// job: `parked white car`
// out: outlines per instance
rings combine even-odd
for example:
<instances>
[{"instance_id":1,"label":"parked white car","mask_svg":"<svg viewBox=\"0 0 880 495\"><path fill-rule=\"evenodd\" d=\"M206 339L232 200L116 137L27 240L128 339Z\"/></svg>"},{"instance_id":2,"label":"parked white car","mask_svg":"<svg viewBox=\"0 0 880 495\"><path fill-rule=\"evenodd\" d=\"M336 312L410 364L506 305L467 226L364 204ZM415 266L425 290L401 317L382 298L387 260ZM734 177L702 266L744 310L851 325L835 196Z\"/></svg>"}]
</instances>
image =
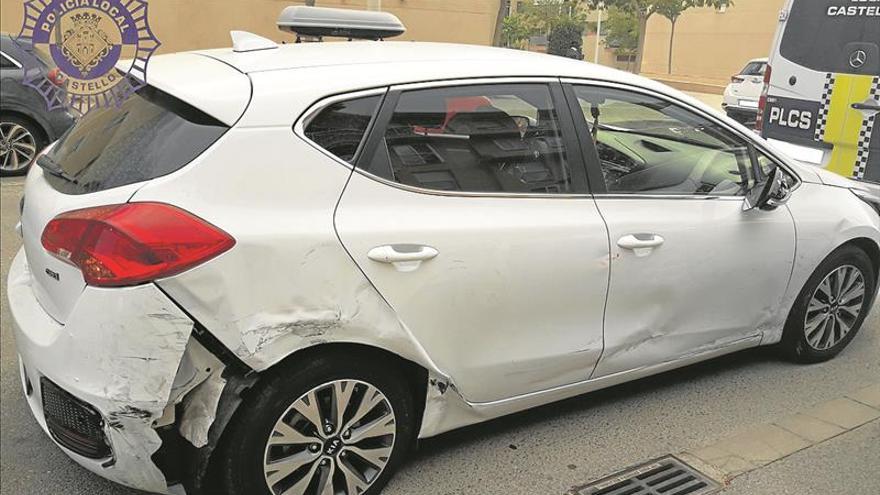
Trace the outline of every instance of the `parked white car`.
<instances>
[{"instance_id":1,"label":"parked white car","mask_svg":"<svg viewBox=\"0 0 880 495\"><path fill-rule=\"evenodd\" d=\"M45 154L27 177L20 229L24 245L9 269L8 294L26 398L37 421L70 458L101 476L132 487L163 494L179 483L191 494L378 494L415 440L747 348L777 344L790 358L807 363L831 359L853 341L873 302L880 263L880 202L839 176L791 163L748 129L669 87L630 74L565 58L512 50L446 44L366 41L277 45L255 36L237 32L234 48L155 56L150 62L147 87L116 107L91 112Z\"/></svg>"},{"instance_id":2,"label":"parked white car","mask_svg":"<svg viewBox=\"0 0 880 495\"><path fill-rule=\"evenodd\" d=\"M760 58L749 61L739 73L731 77L731 81L724 91L722 106L727 115L741 123L751 126L755 124L759 109L759 102L764 86L764 77L768 62L768 58Z\"/></svg>"}]
</instances>

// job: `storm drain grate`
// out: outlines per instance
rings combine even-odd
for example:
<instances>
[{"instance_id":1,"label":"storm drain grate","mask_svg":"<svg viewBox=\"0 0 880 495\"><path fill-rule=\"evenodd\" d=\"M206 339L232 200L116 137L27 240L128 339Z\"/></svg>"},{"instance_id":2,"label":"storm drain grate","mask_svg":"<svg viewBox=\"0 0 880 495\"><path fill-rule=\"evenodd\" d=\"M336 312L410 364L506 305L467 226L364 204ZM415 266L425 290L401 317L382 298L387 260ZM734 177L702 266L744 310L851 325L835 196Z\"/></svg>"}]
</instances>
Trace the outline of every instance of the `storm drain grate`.
<instances>
[{"instance_id":1,"label":"storm drain grate","mask_svg":"<svg viewBox=\"0 0 880 495\"><path fill-rule=\"evenodd\" d=\"M712 493L720 488L717 483L693 468L674 457L669 456L629 469L625 471L571 490L568 495L704 495Z\"/></svg>"}]
</instances>

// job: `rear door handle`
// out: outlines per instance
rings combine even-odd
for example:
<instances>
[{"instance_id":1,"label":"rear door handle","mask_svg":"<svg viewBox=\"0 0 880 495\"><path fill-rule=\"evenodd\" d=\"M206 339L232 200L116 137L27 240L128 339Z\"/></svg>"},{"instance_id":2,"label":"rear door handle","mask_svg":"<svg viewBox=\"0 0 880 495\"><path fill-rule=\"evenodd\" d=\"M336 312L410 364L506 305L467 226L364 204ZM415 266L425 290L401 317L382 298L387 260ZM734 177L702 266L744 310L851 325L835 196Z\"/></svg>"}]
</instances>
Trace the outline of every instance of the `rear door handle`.
<instances>
[{"instance_id":1,"label":"rear door handle","mask_svg":"<svg viewBox=\"0 0 880 495\"><path fill-rule=\"evenodd\" d=\"M646 256L652 252L654 248L661 246L666 241L662 236L655 234L631 234L621 237L616 244L621 248L634 251L635 255L641 257Z\"/></svg>"},{"instance_id":2,"label":"rear door handle","mask_svg":"<svg viewBox=\"0 0 880 495\"><path fill-rule=\"evenodd\" d=\"M412 271L418 268L422 262L435 258L439 254L438 250L430 246L423 245L401 244L395 244L391 245L385 245L372 248L367 255L369 259L377 262L391 264L399 271L405 272Z\"/></svg>"}]
</instances>

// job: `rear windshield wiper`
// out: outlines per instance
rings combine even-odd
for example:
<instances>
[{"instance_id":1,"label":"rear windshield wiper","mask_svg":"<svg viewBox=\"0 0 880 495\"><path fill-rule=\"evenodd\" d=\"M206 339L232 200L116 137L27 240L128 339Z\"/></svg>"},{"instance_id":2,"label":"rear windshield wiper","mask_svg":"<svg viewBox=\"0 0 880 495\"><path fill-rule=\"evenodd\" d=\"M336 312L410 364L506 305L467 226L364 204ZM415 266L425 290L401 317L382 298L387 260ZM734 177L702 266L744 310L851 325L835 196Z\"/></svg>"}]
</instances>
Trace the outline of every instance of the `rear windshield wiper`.
<instances>
[{"instance_id":1,"label":"rear windshield wiper","mask_svg":"<svg viewBox=\"0 0 880 495\"><path fill-rule=\"evenodd\" d=\"M44 155L38 158L37 163L42 169L52 175L66 180L74 184L79 184L76 178L64 171L59 164L46 155Z\"/></svg>"}]
</instances>

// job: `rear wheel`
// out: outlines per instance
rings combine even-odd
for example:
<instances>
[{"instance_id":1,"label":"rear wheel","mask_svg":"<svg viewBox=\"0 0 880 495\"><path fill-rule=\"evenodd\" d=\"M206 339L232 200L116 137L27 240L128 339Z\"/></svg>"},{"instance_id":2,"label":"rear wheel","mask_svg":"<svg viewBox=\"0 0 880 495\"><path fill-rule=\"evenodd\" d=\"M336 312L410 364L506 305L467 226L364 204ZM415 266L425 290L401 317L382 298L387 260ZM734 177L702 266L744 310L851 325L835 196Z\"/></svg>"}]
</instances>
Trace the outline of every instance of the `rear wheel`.
<instances>
[{"instance_id":1,"label":"rear wheel","mask_svg":"<svg viewBox=\"0 0 880 495\"><path fill-rule=\"evenodd\" d=\"M47 144L41 129L31 121L15 115L2 114L0 118L0 176L12 176L25 174L38 154Z\"/></svg>"},{"instance_id":2,"label":"rear wheel","mask_svg":"<svg viewBox=\"0 0 880 495\"><path fill-rule=\"evenodd\" d=\"M406 386L391 370L376 365L374 359L319 357L289 374L279 373L262 384L258 392L245 403L225 442L225 450L219 458L220 472L225 479L226 492L231 495L374 495L384 486L412 443L414 426L412 400Z\"/></svg>"},{"instance_id":3,"label":"rear wheel","mask_svg":"<svg viewBox=\"0 0 880 495\"><path fill-rule=\"evenodd\" d=\"M821 263L803 289L786 324L782 345L783 349L790 357L799 362L812 363L828 360L840 353L855 337L868 313L872 302L876 283L875 272L870 259L865 252L855 246L848 246L838 250Z\"/></svg>"}]
</instances>

